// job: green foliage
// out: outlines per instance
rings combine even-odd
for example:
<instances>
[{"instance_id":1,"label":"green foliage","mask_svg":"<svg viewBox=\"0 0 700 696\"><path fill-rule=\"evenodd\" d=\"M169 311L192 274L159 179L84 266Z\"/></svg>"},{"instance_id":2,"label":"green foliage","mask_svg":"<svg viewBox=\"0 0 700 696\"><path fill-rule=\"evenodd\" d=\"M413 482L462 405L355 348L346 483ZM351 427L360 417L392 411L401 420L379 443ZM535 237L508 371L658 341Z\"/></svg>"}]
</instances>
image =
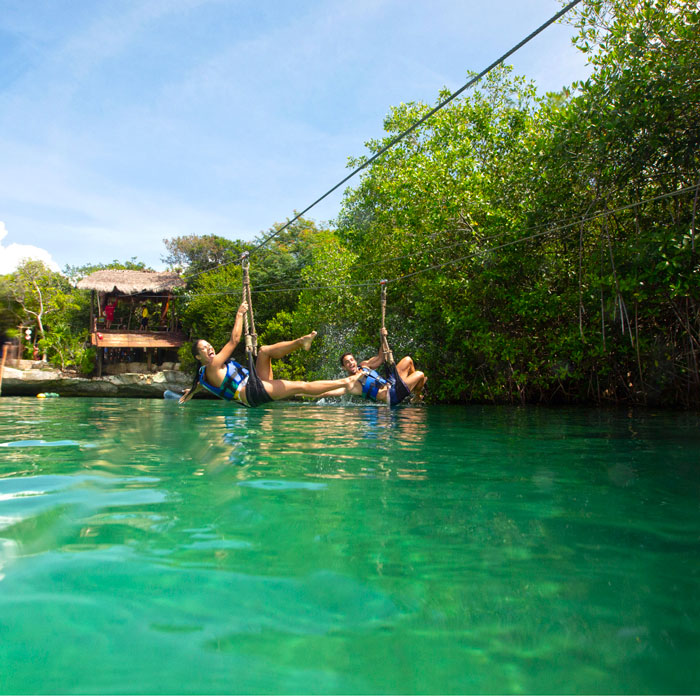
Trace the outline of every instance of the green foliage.
<instances>
[{"instance_id":1,"label":"green foliage","mask_svg":"<svg viewBox=\"0 0 700 696\"><path fill-rule=\"evenodd\" d=\"M20 305L16 300L12 291L13 281L12 274L0 276L0 334L4 334L8 340L17 337L19 333L16 327L21 321L22 314Z\"/></svg>"},{"instance_id":2,"label":"green foliage","mask_svg":"<svg viewBox=\"0 0 700 696\"><path fill-rule=\"evenodd\" d=\"M300 218L282 232L277 232L283 225L277 224L256 242L260 243L272 234L276 234L272 241L254 253L250 267L250 279L254 294L256 322L263 324L280 312L290 312L295 309L299 300L298 286L305 283L304 270L314 266L316 252L335 237L333 233L325 229L319 229L314 222Z\"/></svg>"},{"instance_id":3,"label":"green foliage","mask_svg":"<svg viewBox=\"0 0 700 696\"><path fill-rule=\"evenodd\" d=\"M11 310L17 323L36 326L36 332L39 338L45 338L45 324L52 319L58 319L74 310L77 305L72 289L66 278L50 269L41 261L27 259L20 264L16 271L8 276L3 284L3 290L8 296L8 306Z\"/></svg>"},{"instance_id":4,"label":"green foliage","mask_svg":"<svg viewBox=\"0 0 700 696\"><path fill-rule=\"evenodd\" d=\"M163 240L168 254L161 259L171 268L183 270L189 275L198 274L220 265L233 263L240 257L241 253L251 246L241 241L232 241L216 235L187 235L170 239Z\"/></svg>"},{"instance_id":5,"label":"green foliage","mask_svg":"<svg viewBox=\"0 0 700 696\"><path fill-rule=\"evenodd\" d=\"M51 328L38 343L40 349L49 355L49 362L64 370L68 367L72 367L82 374L88 374L93 371L96 350L87 344L88 334L87 329L78 334L73 333L69 325L61 320L52 323Z\"/></svg>"},{"instance_id":6,"label":"green foliage","mask_svg":"<svg viewBox=\"0 0 700 696\"><path fill-rule=\"evenodd\" d=\"M180 370L187 373L194 373L195 368L198 366L198 362L192 354L191 347L191 342L187 342L178 349L178 361L180 364Z\"/></svg>"}]
</instances>

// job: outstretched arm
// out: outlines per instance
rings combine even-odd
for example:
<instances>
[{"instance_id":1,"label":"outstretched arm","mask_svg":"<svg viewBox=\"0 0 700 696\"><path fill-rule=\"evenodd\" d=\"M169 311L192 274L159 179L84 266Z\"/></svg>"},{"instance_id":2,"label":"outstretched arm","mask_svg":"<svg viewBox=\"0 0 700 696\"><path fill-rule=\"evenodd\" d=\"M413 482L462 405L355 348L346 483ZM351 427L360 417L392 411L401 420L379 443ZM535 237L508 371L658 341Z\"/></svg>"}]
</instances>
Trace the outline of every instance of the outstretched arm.
<instances>
[{"instance_id":1,"label":"outstretched arm","mask_svg":"<svg viewBox=\"0 0 700 696\"><path fill-rule=\"evenodd\" d=\"M200 389L200 385L199 384L193 389L188 389L184 390L183 395L179 400L178 404L183 404L190 400L194 395Z\"/></svg>"},{"instance_id":2,"label":"outstretched arm","mask_svg":"<svg viewBox=\"0 0 700 696\"><path fill-rule=\"evenodd\" d=\"M384 353L382 342L380 340L380 346L377 355L359 364L370 369L374 370L379 367L383 363L385 358ZM380 335L385 336L387 335L387 330L383 327L380 331Z\"/></svg>"},{"instance_id":3,"label":"outstretched arm","mask_svg":"<svg viewBox=\"0 0 700 696\"><path fill-rule=\"evenodd\" d=\"M234 325L232 330L230 339L212 361L212 366L218 369L224 366L231 356L241 339L243 327L244 316L248 309L247 303L243 302L238 308Z\"/></svg>"}]
</instances>

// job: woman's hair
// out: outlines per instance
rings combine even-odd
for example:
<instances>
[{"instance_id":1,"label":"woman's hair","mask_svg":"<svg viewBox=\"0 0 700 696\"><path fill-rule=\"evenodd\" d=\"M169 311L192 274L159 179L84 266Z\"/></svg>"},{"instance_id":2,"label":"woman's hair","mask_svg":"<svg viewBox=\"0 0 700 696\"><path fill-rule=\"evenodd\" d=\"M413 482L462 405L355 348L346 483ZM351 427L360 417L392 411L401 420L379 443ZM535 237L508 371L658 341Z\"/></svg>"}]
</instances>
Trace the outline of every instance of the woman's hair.
<instances>
[{"instance_id":1,"label":"woman's hair","mask_svg":"<svg viewBox=\"0 0 700 696\"><path fill-rule=\"evenodd\" d=\"M196 365L194 374L193 381L190 391L193 391L197 386L199 382L199 376L200 364L197 360L198 354L198 345L201 339L195 339L191 344L191 351L192 355L195 359Z\"/></svg>"}]
</instances>

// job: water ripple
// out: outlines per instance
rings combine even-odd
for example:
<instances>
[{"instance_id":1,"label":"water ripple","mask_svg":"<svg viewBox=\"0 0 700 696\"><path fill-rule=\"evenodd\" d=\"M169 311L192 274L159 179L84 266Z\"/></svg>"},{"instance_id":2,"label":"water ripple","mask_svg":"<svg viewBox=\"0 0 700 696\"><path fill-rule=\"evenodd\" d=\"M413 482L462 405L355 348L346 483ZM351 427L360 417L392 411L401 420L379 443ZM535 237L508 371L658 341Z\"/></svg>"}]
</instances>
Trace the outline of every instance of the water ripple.
<instances>
[{"instance_id":1,"label":"water ripple","mask_svg":"<svg viewBox=\"0 0 700 696\"><path fill-rule=\"evenodd\" d=\"M257 480L242 481L237 484L240 486L259 489L272 490L282 490L282 491L303 489L308 490L319 490L327 487L327 484L323 483L304 482L266 479L255 479Z\"/></svg>"},{"instance_id":2,"label":"water ripple","mask_svg":"<svg viewBox=\"0 0 700 696\"><path fill-rule=\"evenodd\" d=\"M31 447L69 447L94 448L97 446L92 443L83 443L72 440L57 440L53 441L37 440L19 440L17 441L13 441L0 443L0 447L14 447L18 448Z\"/></svg>"}]
</instances>

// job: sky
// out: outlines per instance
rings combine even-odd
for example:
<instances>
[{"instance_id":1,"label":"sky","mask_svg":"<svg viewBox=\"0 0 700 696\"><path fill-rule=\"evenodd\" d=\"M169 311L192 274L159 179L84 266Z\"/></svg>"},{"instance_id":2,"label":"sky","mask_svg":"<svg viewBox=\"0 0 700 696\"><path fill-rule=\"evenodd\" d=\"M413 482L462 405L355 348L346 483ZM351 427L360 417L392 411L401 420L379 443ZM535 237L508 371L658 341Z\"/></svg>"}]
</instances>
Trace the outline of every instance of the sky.
<instances>
[{"instance_id":1,"label":"sky","mask_svg":"<svg viewBox=\"0 0 700 696\"><path fill-rule=\"evenodd\" d=\"M558 0L500 0L490 3L473 0L269 0L263 3L250 0L0 0L0 273L10 272L24 255L42 259L54 268L135 258L162 271L165 239L192 234L212 234L249 241L308 206L348 174L348 158L366 154L365 141L383 136L382 124L391 107L411 100L435 104L443 86L454 92L466 82L469 69L478 72L562 8ZM589 75L584 56L570 44L574 31L568 24L555 24L509 59L517 72L533 79L541 91L555 91ZM305 214L320 223L332 222L342 203L342 189Z\"/></svg>"}]
</instances>

